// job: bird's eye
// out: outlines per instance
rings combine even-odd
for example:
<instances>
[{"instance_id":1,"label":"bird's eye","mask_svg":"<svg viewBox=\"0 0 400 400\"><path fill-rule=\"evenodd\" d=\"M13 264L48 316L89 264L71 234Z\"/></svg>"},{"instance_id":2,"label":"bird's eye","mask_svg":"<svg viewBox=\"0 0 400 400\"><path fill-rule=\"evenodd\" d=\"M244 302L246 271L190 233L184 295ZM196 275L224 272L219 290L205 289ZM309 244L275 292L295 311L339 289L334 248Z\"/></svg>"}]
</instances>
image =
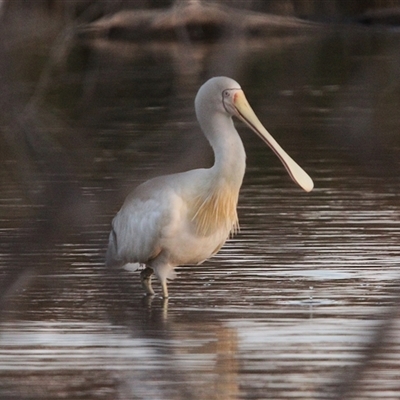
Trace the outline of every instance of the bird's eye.
<instances>
[{"instance_id":1,"label":"bird's eye","mask_svg":"<svg viewBox=\"0 0 400 400\"><path fill-rule=\"evenodd\" d=\"M223 96L224 98L228 98L230 95L230 91L228 90L224 90L223 92Z\"/></svg>"}]
</instances>

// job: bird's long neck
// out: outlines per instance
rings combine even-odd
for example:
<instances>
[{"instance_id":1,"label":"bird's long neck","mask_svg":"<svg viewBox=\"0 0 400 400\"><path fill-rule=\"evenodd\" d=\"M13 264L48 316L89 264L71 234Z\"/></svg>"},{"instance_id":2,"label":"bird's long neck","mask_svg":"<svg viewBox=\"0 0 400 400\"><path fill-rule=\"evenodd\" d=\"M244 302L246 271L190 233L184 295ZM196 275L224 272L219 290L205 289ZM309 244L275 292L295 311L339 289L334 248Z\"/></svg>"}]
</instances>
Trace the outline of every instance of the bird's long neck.
<instances>
[{"instance_id":1,"label":"bird's long neck","mask_svg":"<svg viewBox=\"0 0 400 400\"><path fill-rule=\"evenodd\" d=\"M192 219L196 226L197 234L207 236L221 229L225 232L236 232L238 228L238 219L236 209L240 187L242 183L245 170L245 160L246 156L242 142L233 124L231 117L222 113L208 113L209 118L205 118L199 117L199 122L203 131L210 143L214 151L215 161L213 167L208 170L206 186L206 190L198 200L198 202L194 208L195 213Z\"/></svg>"},{"instance_id":2,"label":"bird's long neck","mask_svg":"<svg viewBox=\"0 0 400 400\"><path fill-rule=\"evenodd\" d=\"M212 178L217 185L227 185L234 189L239 190L242 183L245 170L246 160L246 156L242 141L234 126L232 119L229 115L221 113L215 113L207 118L203 118L199 121L205 135L213 148L215 160L214 164L210 171Z\"/></svg>"}]
</instances>

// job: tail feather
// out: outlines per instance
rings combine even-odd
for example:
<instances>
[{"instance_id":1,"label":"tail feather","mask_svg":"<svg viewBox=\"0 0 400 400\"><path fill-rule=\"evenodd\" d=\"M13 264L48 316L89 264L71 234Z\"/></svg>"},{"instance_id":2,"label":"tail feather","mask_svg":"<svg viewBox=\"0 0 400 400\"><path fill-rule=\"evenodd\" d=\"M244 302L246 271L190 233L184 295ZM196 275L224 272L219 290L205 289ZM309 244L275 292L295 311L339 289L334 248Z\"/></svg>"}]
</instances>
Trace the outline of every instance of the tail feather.
<instances>
[{"instance_id":1,"label":"tail feather","mask_svg":"<svg viewBox=\"0 0 400 400\"><path fill-rule=\"evenodd\" d=\"M129 272L134 272L138 270L143 264L137 263L126 263L123 267L123 269Z\"/></svg>"},{"instance_id":2,"label":"tail feather","mask_svg":"<svg viewBox=\"0 0 400 400\"><path fill-rule=\"evenodd\" d=\"M124 265L124 263L120 258L119 260L118 256L117 237L115 232L113 229L110 233L108 246L106 254L106 259L105 263L107 267L120 267Z\"/></svg>"}]
</instances>

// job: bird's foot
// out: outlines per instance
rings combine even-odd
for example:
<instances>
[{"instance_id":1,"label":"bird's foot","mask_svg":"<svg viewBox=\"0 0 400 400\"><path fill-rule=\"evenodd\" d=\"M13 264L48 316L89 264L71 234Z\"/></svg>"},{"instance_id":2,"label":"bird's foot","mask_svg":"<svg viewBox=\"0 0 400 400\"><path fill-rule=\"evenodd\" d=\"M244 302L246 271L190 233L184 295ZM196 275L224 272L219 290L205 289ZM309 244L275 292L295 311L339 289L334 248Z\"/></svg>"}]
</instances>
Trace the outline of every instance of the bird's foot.
<instances>
[{"instance_id":1,"label":"bird's foot","mask_svg":"<svg viewBox=\"0 0 400 400\"><path fill-rule=\"evenodd\" d=\"M141 283L143 288L148 295L154 295L155 293L152 287L151 280L152 276L154 272L152 268L147 267L140 273Z\"/></svg>"}]
</instances>

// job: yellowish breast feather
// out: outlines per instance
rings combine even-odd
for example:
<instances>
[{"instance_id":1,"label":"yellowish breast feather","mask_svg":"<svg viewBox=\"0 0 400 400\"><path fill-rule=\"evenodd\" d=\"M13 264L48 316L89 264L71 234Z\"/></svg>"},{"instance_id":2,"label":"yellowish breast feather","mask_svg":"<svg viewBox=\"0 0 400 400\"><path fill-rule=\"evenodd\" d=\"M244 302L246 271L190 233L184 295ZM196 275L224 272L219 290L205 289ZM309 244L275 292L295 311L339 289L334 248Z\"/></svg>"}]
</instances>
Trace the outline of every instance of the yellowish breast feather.
<instances>
[{"instance_id":1,"label":"yellowish breast feather","mask_svg":"<svg viewBox=\"0 0 400 400\"><path fill-rule=\"evenodd\" d=\"M194 204L192 221L195 225L197 235L204 236L208 236L221 229L224 229L232 233L237 233L239 226L237 212L238 192L228 186L217 190L213 191L205 197L198 198Z\"/></svg>"}]
</instances>

